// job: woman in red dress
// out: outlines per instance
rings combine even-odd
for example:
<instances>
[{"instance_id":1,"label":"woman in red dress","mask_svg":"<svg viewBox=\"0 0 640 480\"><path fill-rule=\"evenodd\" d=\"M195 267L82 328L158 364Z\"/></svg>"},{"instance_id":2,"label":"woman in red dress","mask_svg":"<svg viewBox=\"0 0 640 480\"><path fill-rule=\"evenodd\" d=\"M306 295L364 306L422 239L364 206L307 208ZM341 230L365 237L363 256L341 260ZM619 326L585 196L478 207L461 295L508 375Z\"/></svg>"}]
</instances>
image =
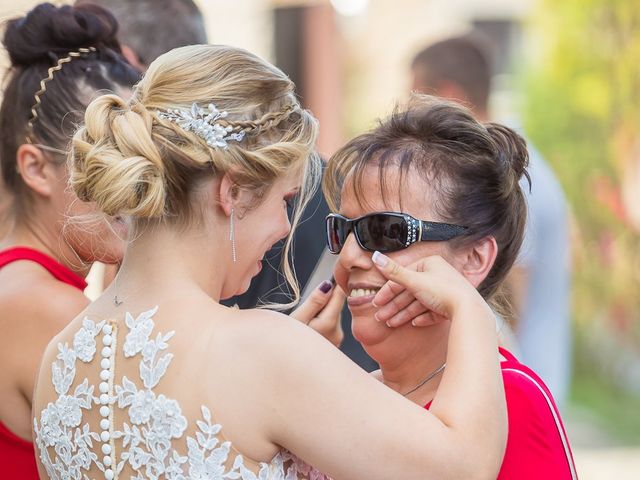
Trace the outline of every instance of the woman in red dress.
<instances>
[{"instance_id":1,"label":"woman in red dress","mask_svg":"<svg viewBox=\"0 0 640 480\"><path fill-rule=\"evenodd\" d=\"M398 111L372 131L352 140L330 159L324 182L324 189L334 213L327 218L327 231L330 250L340 255L335 272L337 283L345 291L353 318L353 335L382 368L373 374L392 389L431 411L437 411L447 404L463 404L469 400L452 395L442 396L441 390L450 388L442 381L451 323L438 314L438 304L427 310L409 291L396 284L388 284L373 263L389 259L414 270L427 271L436 263L446 261L466 277L486 300L495 304L503 280L516 258L522 242L526 216L526 203L518 181L527 174L528 155L524 140L511 130L498 124L477 122L468 110L456 104L425 96L415 96L405 111ZM549 390L535 373L520 363L507 351L500 348L501 364L507 404L509 428L506 452L498 479L575 479L576 473L568 440L557 408Z\"/></svg>"},{"instance_id":2,"label":"woman in red dress","mask_svg":"<svg viewBox=\"0 0 640 480\"><path fill-rule=\"evenodd\" d=\"M42 3L24 17L15 19L7 24L3 42L11 61L11 68L5 81L4 96L0 112L0 148L3 194L10 194L9 216L12 221L0 243L0 354L3 367L0 374L0 463L3 469L2 478L38 479L32 442L31 400L37 371L46 345L89 301L82 293L86 285L84 279L93 260L116 263L122 258L126 228L122 222L88 217L93 211L79 201L67 188L66 149L75 126L81 119L86 106L98 90L128 91L140 76L120 55L120 48L115 37L117 25L111 14L98 7L57 7Z\"/></svg>"}]
</instances>

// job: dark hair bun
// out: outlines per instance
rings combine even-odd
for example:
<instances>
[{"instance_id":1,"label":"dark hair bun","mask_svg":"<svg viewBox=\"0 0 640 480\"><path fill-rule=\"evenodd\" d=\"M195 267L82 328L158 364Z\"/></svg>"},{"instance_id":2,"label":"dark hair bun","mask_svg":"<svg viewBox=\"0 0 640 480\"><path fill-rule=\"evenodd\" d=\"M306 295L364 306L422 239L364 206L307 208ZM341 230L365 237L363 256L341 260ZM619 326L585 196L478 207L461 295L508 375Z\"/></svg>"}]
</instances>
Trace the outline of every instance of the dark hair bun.
<instances>
[{"instance_id":1,"label":"dark hair bun","mask_svg":"<svg viewBox=\"0 0 640 480\"><path fill-rule=\"evenodd\" d=\"M30 11L26 16L10 20L7 25L4 37L4 45L14 66L25 66L42 62L50 64L70 52L83 47L106 47L121 52L116 36L118 25L113 15L102 7L90 4L74 7L68 5L57 7L49 3L42 3Z\"/></svg>"},{"instance_id":2,"label":"dark hair bun","mask_svg":"<svg viewBox=\"0 0 640 480\"><path fill-rule=\"evenodd\" d=\"M529 165L529 156L526 141L520 135L510 128L501 124L493 123L487 123L486 126L488 131L496 145L496 150L499 160L508 171L512 172L518 182L523 176L527 178L529 185L531 185L531 180L527 169Z\"/></svg>"}]
</instances>

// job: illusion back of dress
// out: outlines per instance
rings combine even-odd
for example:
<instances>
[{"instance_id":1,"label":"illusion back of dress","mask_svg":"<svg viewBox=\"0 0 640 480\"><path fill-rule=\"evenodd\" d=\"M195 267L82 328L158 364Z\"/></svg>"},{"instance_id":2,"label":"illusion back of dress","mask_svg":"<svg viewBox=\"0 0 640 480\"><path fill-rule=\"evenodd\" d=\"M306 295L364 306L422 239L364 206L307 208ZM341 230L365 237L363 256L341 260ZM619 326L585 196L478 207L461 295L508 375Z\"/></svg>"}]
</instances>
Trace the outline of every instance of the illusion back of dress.
<instances>
[{"instance_id":1,"label":"illusion back of dress","mask_svg":"<svg viewBox=\"0 0 640 480\"><path fill-rule=\"evenodd\" d=\"M178 400L158 387L170 368L174 356L169 347L176 331L158 332L153 319L158 307L135 316L126 313L124 324L114 321L85 319L71 342L58 343L56 357L52 364L50 374L44 368L41 374L51 380L41 411L35 413L34 428L37 454L50 479L159 479L182 480L199 479L282 480L327 478L283 450L268 463L253 461L239 453L225 437L205 399L198 407L182 406Z\"/></svg>"}]
</instances>

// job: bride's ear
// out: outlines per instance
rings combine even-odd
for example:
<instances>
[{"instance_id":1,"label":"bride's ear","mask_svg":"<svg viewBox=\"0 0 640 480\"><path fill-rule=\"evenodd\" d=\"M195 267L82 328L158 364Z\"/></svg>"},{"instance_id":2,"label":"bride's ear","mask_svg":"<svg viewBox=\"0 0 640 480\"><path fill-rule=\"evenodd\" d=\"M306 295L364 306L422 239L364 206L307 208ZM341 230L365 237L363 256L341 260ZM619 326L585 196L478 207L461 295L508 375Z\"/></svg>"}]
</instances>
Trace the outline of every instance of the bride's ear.
<instances>
[{"instance_id":1,"label":"bride's ear","mask_svg":"<svg viewBox=\"0 0 640 480\"><path fill-rule=\"evenodd\" d=\"M222 177L219 183L218 194L219 203L225 215L230 217L232 209L234 209L238 198L238 187L231 175L228 171Z\"/></svg>"},{"instance_id":2,"label":"bride's ear","mask_svg":"<svg viewBox=\"0 0 640 480\"><path fill-rule=\"evenodd\" d=\"M234 179L233 172L227 172L222 177L216 187L216 191L218 203L223 212L227 217L231 216L232 208L237 219L242 219L247 212L255 198L252 192L245 188L240 187Z\"/></svg>"}]
</instances>

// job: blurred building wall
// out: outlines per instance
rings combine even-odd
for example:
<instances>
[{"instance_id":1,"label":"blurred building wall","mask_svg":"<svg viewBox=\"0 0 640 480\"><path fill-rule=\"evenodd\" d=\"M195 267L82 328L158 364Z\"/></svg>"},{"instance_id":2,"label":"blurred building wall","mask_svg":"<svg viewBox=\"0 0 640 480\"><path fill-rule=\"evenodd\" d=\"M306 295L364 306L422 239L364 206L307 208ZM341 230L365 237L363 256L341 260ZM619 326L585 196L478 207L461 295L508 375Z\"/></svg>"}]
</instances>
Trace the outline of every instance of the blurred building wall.
<instances>
[{"instance_id":1,"label":"blurred building wall","mask_svg":"<svg viewBox=\"0 0 640 480\"><path fill-rule=\"evenodd\" d=\"M474 22L494 20L519 22L532 11L537 0L385 0L238 0L231 2L196 0L205 15L210 42L228 44L243 47L271 61L275 61L274 36L274 9L307 6L309 11L302 21L308 34L305 39L305 68L308 74L304 85L298 86L308 93L309 106L320 119L325 131L320 142L325 153L329 153L345 138L370 126L374 119L389 112L396 101L406 97L409 86L409 64L414 54L429 43L444 37L469 30ZM31 0L0 0L0 18L6 18L22 13L39 2ZM334 12L333 6L347 5L355 3L365 6L356 16L343 16Z\"/></svg>"}]
</instances>

